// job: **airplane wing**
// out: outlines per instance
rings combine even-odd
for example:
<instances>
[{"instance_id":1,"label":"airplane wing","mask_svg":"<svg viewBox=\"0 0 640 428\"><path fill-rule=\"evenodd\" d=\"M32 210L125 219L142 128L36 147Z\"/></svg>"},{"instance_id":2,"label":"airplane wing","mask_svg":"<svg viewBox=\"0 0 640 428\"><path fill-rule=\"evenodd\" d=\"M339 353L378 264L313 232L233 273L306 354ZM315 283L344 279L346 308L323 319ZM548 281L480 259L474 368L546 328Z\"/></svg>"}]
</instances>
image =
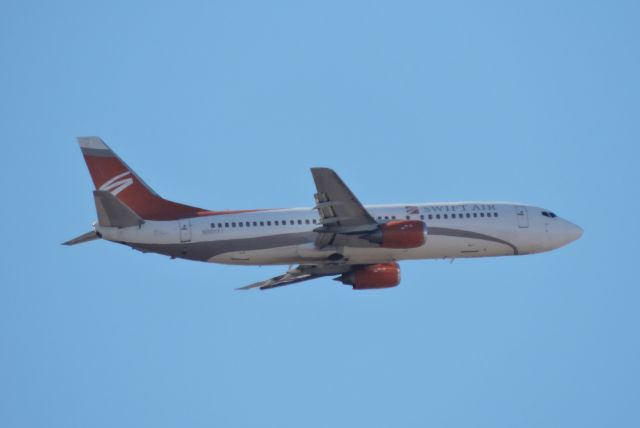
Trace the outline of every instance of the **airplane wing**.
<instances>
[{"instance_id":1,"label":"airplane wing","mask_svg":"<svg viewBox=\"0 0 640 428\"><path fill-rule=\"evenodd\" d=\"M354 266L342 264L324 264L320 265L300 265L287 271L286 273L267 280L254 283L243 287L237 288L237 290L248 290L258 288L264 290L292 284L326 276L338 275L351 270Z\"/></svg>"},{"instance_id":2,"label":"airplane wing","mask_svg":"<svg viewBox=\"0 0 640 428\"><path fill-rule=\"evenodd\" d=\"M325 275L316 275L300 272L294 272L288 271L286 273L267 280L254 283L243 287L237 288L237 290L248 290L256 288L263 290L269 289L301 282L319 277Z\"/></svg>"},{"instance_id":3,"label":"airplane wing","mask_svg":"<svg viewBox=\"0 0 640 428\"><path fill-rule=\"evenodd\" d=\"M320 215L320 227L313 230L319 234L315 246L322 248L327 246L346 245L348 240L356 240L361 241L357 235L375 230L380 226L336 173L328 168L310 168L318 191L315 195L316 207ZM305 281L325 276L339 275L351 271L355 266L347 263L327 263L315 265L300 265L291 269L284 274L237 289L246 290L258 288L264 290Z\"/></svg>"},{"instance_id":4,"label":"airplane wing","mask_svg":"<svg viewBox=\"0 0 640 428\"><path fill-rule=\"evenodd\" d=\"M379 226L375 220L336 173L328 168L310 168L318 191L315 195L316 204L315 208L319 210L321 226L314 231L321 233L331 233L348 234L365 232L374 230Z\"/></svg>"}]
</instances>

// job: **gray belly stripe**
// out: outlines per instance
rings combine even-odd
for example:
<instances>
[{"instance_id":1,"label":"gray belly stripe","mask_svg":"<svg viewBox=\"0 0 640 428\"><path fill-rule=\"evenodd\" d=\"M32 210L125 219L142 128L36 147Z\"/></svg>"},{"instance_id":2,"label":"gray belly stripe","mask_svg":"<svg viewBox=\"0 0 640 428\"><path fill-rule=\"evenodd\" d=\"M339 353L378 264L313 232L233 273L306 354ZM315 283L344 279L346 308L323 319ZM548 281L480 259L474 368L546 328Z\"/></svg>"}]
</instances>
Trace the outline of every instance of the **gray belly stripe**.
<instances>
[{"instance_id":1,"label":"gray belly stripe","mask_svg":"<svg viewBox=\"0 0 640 428\"><path fill-rule=\"evenodd\" d=\"M243 239L235 239L215 241L191 243L171 244L128 244L135 248L144 252L154 252L171 256L195 260L205 261L215 256L225 253L239 251L261 250L265 249L310 243L314 242L316 233L311 232L285 234L251 238Z\"/></svg>"},{"instance_id":2,"label":"gray belly stripe","mask_svg":"<svg viewBox=\"0 0 640 428\"><path fill-rule=\"evenodd\" d=\"M236 239L191 243L169 244L126 244L143 252L153 252L186 259L206 261L215 256L229 252L259 250L311 243L315 242L316 232L303 232L242 239ZM511 248L516 256L519 253L517 247L507 241L487 235L474 232L456 229L436 227L428 227L428 235L444 236L475 239L503 244Z\"/></svg>"},{"instance_id":3,"label":"gray belly stripe","mask_svg":"<svg viewBox=\"0 0 640 428\"><path fill-rule=\"evenodd\" d=\"M484 234L468 231L456 229L437 227L428 227L428 235L444 236L466 238L481 240L498 243L505 245L511 248L515 255L520 254L516 246L507 241Z\"/></svg>"}]
</instances>

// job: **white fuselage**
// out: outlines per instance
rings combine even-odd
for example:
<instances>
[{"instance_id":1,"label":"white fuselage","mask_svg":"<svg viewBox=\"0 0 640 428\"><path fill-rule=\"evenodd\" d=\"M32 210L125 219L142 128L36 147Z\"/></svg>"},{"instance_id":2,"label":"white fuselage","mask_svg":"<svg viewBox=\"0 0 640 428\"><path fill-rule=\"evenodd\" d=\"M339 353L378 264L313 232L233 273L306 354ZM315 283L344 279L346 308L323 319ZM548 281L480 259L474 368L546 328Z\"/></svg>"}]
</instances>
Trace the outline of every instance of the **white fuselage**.
<instances>
[{"instance_id":1,"label":"white fuselage","mask_svg":"<svg viewBox=\"0 0 640 428\"><path fill-rule=\"evenodd\" d=\"M155 252L171 256L218 263L250 265L307 264L323 260L337 253L351 264L364 264L411 259L457 258L520 255L548 251L570 243L581 236L582 231L579 227L540 208L519 204L491 202L458 202L403 205L382 205L365 207L380 224L392 220L423 220L428 228L425 245L409 249L389 249L376 246L332 246L319 248L315 243L320 220L317 209L307 208L268 210L230 214L217 214L172 221L147 221L140 226L121 228L109 228L95 225L96 231L105 239L122 243L147 252Z\"/></svg>"}]
</instances>

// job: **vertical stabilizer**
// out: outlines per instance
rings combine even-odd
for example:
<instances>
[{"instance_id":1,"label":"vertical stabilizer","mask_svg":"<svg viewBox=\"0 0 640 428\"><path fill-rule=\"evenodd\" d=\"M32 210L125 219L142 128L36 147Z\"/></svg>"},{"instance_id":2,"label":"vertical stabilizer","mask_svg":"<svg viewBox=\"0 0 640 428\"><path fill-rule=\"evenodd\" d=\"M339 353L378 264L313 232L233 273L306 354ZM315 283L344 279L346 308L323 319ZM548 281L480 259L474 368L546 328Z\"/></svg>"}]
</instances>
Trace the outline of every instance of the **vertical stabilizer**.
<instances>
[{"instance_id":1,"label":"vertical stabilizer","mask_svg":"<svg viewBox=\"0 0 640 428\"><path fill-rule=\"evenodd\" d=\"M155 220L172 220L195 216L204 210L199 208L173 202L162 198L154 191L98 137L79 137L78 140L86 163L97 191L107 191L142 219Z\"/></svg>"}]
</instances>

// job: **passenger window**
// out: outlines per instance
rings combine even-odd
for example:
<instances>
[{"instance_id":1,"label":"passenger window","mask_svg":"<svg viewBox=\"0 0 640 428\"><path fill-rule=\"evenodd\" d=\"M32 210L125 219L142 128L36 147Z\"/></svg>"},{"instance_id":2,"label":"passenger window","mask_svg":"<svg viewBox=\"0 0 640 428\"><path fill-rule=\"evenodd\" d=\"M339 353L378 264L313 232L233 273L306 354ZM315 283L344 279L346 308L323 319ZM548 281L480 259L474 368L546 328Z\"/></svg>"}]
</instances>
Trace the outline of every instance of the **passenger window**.
<instances>
[{"instance_id":1,"label":"passenger window","mask_svg":"<svg viewBox=\"0 0 640 428\"><path fill-rule=\"evenodd\" d=\"M279 225L279 221L277 220L273 222L275 223L274 224L277 226Z\"/></svg>"},{"instance_id":2,"label":"passenger window","mask_svg":"<svg viewBox=\"0 0 640 428\"><path fill-rule=\"evenodd\" d=\"M494 217L498 218L496 217L498 217L498 213L496 212L494 212Z\"/></svg>"},{"instance_id":3,"label":"passenger window","mask_svg":"<svg viewBox=\"0 0 640 428\"><path fill-rule=\"evenodd\" d=\"M466 213L466 218L470 218L472 216L468 213Z\"/></svg>"},{"instance_id":4,"label":"passenger window","mask_svg":"<svg viewBox=\"0 0 640 428\"><path fill-rule=\"evenodd\" d=\"M310 223L309 219L305 219L305 224L308 224L306 225L310 224Z\"/></svg>"},{"instance_id":5,"label":"passenger window","mask_svg":"<svg viewBox=\"0 0 640 428\"><path fill-rule=\"evenodd\" d=\"M477 213L474 212L473 215L474 218L477 218L478 217Z\"/></svg>"},{"instance_id":6,"label":"passenger window","mask_svg":"<svg viewBox=\"0 0 640 428\"><path fill-rule=\"evenodd\" d=\"M300 225L302 224L302 220L299 220L297 221L299 226Z\"/></svg>"},{"instance_id":7,"label":"passenger window","mask_svg":"<svg viewBox=\"0 0 640 428\"><path fill-rule=\"evenodd\" d=\"M258 225L256 221L254 221L253 224L254 227L258 227L256 226Z\"/></svg>"},{"instance_id":8,"label":"passenger window","mask_svg":"<svg viewBox=\"0 0 640 428\"><path fill-rule=\"evenodd\" d=\"M234 222L231 223L233 228L237 227L236 226L236 223Z\"/></svg>"},{"instance_id":9,"label":"passenger window","mask_svg":"<svg viewBox=\"0 0 640 428\"><path fill-rule=\"evenodd\" d=\"M394 220L396 219L396 216L394 216L390 217Z\"/></svg>"},{"instance_id":10,"label":"passenger window","mask_svg":"<svg viewBox=\"0 0 640 428\"><path fill-rule=\"evenodd\" d=\"M239 227L243 227L243 222L239 222L238 225Z\"/></svg>"},{"instance_id":11,"label":"passenger window","mask_svg":"<svg viewBox=\"0 0 640 428\"><path fill-rule=\"evenodd\" d=\"M481 211L480 216L480 217L484 217L485 216L483 211L482 213Z\"/></svg>"},{"instance_id":12,"label":"passenger window","mask_svg":"<svg viewBox=\"0 0 640 428\"><path fill-rule=\"evenodd\" d=\"M213 228L215 228L215 223L211 223L210 227Z\"/></svg>"},{"instance_id":13,"label":"passenger window","mask_svg":"<svg viewBox=\"0 0 640 428\"><path fill-rule=\"evenodd\" d=\"M420 215L420 219L423 220L425 219L425 216L424 215Z\"/></svg>"},{"instance_id":14,"label":"passenger window","mask_svg":"<svg viewBox=\"0 0 640 428\"><path fill-rule=\"evenodd\" d=\"M227 228L229 227L229 223L227 221L225 224L226 229Z\"/></svg>"},{"instance_id":15,"label":"passenger window","mask_svg":"<svg viewBox=\"0 0 640 428\"><path fill-rule=\"evenodd\" d=\"M408 214L406 217L406 220L410 220L410 216Z\"/></svg>"},{"instance_id":16,"label":"passenger window","mask_svg":"<svg viewBox=\"0 0 640 428\"><path fill-rule=\"evenodd\" d=\"M452 219L455 219L456 218L456 214L455 213L451 215Z\"/></svg>"},{"instance_id":17,"label":"passenger window","mask_svg":"<svg viewBox=\"0 0 640 428\"><path fill-rule=\"evenodd\" d=\"M385 220L389 220L389 216L385 216L384 218Z\"/></svg>"},{"instance_id":18,"label":"passenger window","mask_svg":"<svg viewBox=\"0 0 640 428\"><path fill-rule=\"evenodd\" d=\"M437 214L436 217L436 219L440 219L441 218L440 214Z\"/></svg>"},{"instance_id":19,"label":"passenger window","mask_svg":"<svg viewBox=\"0 0 640 428\"><path fill-rule=\"evenodd\" d=\"M294 225L295 224L294 220L290 220L290 225Z\"/></svg>"},{"instance_id":20,"label":"passenger window","mask_svg":"<svg viewBox=\"0 0 640 428\"><path fill-rule=\"evenodd\" d=\"M312 222L314 224L316 224L316 219L313 219Z\"/></svg>"},{"instance_id":21,"label":"passenger window","mask_svg":"<svg viewBox=\"0 0 640 428\"><path fill-rule=\"evenodd\" d=\"M271 221L267 221L267 226L271 226L272 222Z\"/></svg>"}]
</instances>

